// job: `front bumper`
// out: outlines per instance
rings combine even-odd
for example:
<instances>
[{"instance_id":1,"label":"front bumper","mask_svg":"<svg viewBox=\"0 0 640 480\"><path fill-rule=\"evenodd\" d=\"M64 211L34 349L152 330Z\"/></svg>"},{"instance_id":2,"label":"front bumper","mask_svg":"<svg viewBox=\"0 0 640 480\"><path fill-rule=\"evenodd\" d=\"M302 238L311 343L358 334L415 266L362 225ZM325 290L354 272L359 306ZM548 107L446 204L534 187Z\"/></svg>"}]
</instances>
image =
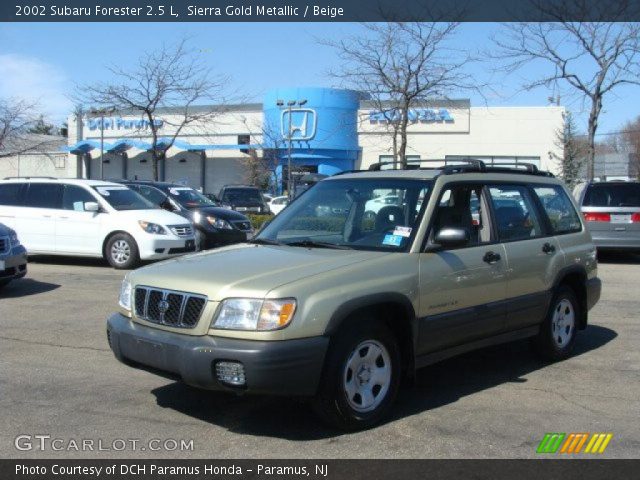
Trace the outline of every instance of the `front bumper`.
<instances>
[{"instance_id":1,"label":"front bumper","mask_svg":"<svg viewBox=\"0 0 640 480\"><path fill-rule=\"evenodd\" d=\"M7 253L0 256L0 280L23 278L27 272L27 250L21 245L14 247Z\"/></svg>"},{"instance_id":2,"label":"front bumper","mask_svg":"<svg viewBox=\"0 0 640 480\"><path fill-rule=\"evenodd\" d=\"M140 256L141 260L152 260L168 258L174 256L197 251L196 250L195 237L190 237L182 238L178 237L160 236L150 236L141 240L137 240L139 248Z\"/></svg>"},{"instance_id":3,"label":"front bumper","mask_svg":"<svg viewBox=\"0 0 640 480\"><path fill-rule=\"evenodd\" d=\"M594 278L589 279L586 283L587 309L589 310L599 301L601 294L601 280L595 276Z\"/></svg>"},{"instance_id":4,"label":"front bumper","mask_svg":"<svg viewBox=\"0 0 640 480\"><path fill-rule=\"evenodd\" d=\"M254 341L219 337L182 335L138 324L117 312L107 319L107 335L110 346L116 357L122 362L135 367L152 370L169 377L180 379L190 385L206 389L253 393L300 396L311 396L316 393L329 340L327 336L281 341ZM245 387L234 387L217 381L215 363L222 360L240 362L244 367L246 382Z\"/></svg>"}]
</instances>

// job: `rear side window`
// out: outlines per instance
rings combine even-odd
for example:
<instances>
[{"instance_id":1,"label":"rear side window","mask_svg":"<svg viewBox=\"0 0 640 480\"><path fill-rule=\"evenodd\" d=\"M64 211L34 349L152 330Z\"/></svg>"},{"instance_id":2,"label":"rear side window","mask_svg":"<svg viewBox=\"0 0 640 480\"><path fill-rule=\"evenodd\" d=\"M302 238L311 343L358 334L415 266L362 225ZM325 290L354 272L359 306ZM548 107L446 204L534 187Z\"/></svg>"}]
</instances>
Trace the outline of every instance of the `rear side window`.
<instances>
[{"instance_id":1,"label":"rear side window","mask_svg":"<svg viewBox=\"0 0 640 480\"><path fill-rule=\"evenodd\" d=\"M22 204L20 200L20 192L24 184L20 183L9 183L0 185L0 205L9 206L19 206Z\"/></svg>"},{"instance_id":2,"label":"rear side window","mask_svg":"<svg viewBox=\"0 0 640 480\"><path fill-rule=\"evenodd\" d=\"M541 236L543 234L540 220L533 205L529 190L525 186L517 185L489 185L489 189L500 240L505 241L525 240Z\"/></svg>"},{"instance_id":3,"label":"rear side window","mask_svg":"<svg viewBox=\"0 0 640 480\"><path fill-rule=\"evenodd\" d=\"M39 208L46 208L57 209L61 208L61 200L63 188L62 184L50 183L30 183L26 192L24 204L26 207Z\"/></svg>"},{"instance_id":4,"label":"rear side window","mask_svg":"<svg viewBox=\"0 0 640 480\"><path fill-rule=\"evenodd\" d=\"M571 201L564 190L559 186L545 186L543 187L534 187L534 191L538 197L549 220L554 234L561 234L581 231L581 225L579 217Z\"/></svg>"},{"instance_id":5,"label":"rear side window","mask_svg":"<svg viewBox=\"0 0 640 480\"><path fill-rule=\"evenodd\" d=\"M584 206L603 207L640 207L640 183L631 183L627 184L621 183L608 184L604 183L602 184L593 184L588 186L583 203Z\"/></svg>"}]
</instances>

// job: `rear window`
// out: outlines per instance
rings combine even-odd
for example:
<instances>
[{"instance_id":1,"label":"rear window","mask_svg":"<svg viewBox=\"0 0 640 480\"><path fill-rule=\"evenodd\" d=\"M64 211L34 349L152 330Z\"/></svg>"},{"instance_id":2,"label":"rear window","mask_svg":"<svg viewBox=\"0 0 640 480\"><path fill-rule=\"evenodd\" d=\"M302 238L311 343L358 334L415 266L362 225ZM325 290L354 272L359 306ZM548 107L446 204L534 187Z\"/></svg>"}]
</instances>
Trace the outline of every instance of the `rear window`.
<instances>
[{"instance_id":1,"label":"rear window","mask_svg":"<svg viewBox=\"0 0 640 480\"><path fill-rule=\"evenodd\" d=\"M228 189L224 191L223 199L231 202L236 201L250 201L262 203L263 200L259 190L255 189L247 189L236 188L232 189Z\"/></svg>"},{"instance_id":2,"label":"rear window","mask_svg":"<svg viewBox=\"0 0 640 480\"><path fill-rule=\"evenodd\" d=\"M640 207L640 183L630 183L626 184L622 183L620 184L598 184L590 185L587 189L583 203L584 206L603 207Z\"/></svg>"}]
</instances>

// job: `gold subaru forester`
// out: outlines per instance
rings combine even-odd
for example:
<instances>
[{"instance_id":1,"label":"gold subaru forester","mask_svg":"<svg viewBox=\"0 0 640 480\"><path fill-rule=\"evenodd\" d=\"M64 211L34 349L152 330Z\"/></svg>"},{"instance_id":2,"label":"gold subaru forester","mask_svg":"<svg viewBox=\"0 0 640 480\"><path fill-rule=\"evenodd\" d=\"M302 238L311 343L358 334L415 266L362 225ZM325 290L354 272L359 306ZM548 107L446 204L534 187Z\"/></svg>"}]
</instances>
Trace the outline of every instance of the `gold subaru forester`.
<instances>
[{"instance_id":1,"label":"gold subaru forester","mask_svg":"<svg viewBox=\"0 0 640 480\"><path fill-rule=\"evenodd\" d=\"M325 179L291 203L250 242L170 260L130 272L124 279L119 300L120 310L107 320L107 337L115 356L126 364L171 375L191 385L212 390L312 397L318 414L341 429L354 430L379 422L389 411L403 378L411 378L415 369L476 348L530 337L537 351L547 359L560 360L571 354L578 330L586 329L588 310L599 300L600 292L595 249L586 227L563 183L531 165L492 168L477 160L460 164L427 168L346 173Z\"/></svg>"}]
</instances>

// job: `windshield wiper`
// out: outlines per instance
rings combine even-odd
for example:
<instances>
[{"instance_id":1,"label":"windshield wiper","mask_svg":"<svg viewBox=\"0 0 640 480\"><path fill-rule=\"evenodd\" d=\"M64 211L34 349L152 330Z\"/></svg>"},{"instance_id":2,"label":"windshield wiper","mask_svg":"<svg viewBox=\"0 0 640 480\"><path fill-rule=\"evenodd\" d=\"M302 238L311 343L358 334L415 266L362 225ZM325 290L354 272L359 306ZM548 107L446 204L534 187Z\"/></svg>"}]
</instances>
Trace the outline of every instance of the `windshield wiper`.
<instances>
[{"instance_id":1,"label":"windshield wiper","mask_svg":"<svg viewBox=\"0 0 640 480\"><path fill-rule=\"evenodd\" d=\"M302 247L313 248L324 248L346 250L351 250L354 248L350 247L351 246L335 244L327 242L316 241L308 239L298 241L285 243L285 245L290 246Z\"/></svg>"},{"instance_id":2,"label":"windshield wiper","mask_svg":"<svg viewBox=\"0 0 640 480\"><path fill-rule=\"evenodd\" d=\"M260 238L254 238L249 240L248 239L247 243L261 245L285 245L281 242L277 241L268 239Z\"/></svg>"}]
</instances>

